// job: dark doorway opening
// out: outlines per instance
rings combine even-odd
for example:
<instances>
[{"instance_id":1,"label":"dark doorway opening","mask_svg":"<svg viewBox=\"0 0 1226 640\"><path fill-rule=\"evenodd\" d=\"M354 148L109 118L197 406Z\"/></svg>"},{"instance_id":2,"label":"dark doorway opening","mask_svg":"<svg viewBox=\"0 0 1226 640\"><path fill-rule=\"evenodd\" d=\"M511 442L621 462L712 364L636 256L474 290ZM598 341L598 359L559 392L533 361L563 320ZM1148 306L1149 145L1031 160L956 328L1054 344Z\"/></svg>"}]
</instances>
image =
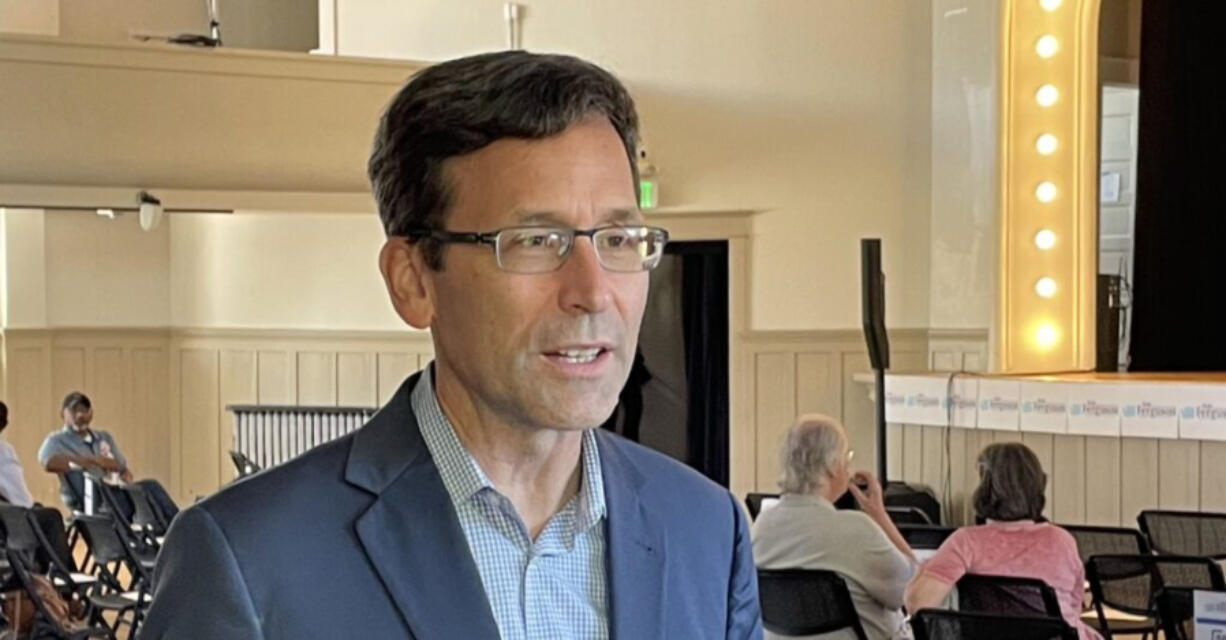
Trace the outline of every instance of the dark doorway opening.
<instances>
[{"instance_id":1,"label":"dark doorway opening","mask_svg":"<svg viewBox=\"0 0 1226 640\"><path fill-rule=\"evenodd\" d=\"M670 242L659 267L651 273L651 286L635 361L616 410L604 427L688 464L717 483L728 487L729 425L729 353L728 246L726 241Z\"/></svg>"}]
</instances>

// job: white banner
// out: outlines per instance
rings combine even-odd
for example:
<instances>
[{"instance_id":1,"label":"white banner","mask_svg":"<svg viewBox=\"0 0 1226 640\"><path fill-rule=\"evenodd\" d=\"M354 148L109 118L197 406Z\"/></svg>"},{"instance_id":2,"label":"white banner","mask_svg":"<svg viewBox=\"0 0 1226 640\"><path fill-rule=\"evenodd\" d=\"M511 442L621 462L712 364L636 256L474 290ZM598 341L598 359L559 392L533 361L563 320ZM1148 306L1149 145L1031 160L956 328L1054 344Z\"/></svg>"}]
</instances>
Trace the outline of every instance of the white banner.
<instances>
[{"instance_id":1,"label":"white banner","mask_svg":"<svg viewBox=\"0 0 1226 640\"><path fill-rule=\"evenodd\" d=\"M1020 397L1021 407L1020 430L1027 431L1063 434L1067 432L1068 416L1068 391L1066 385L1057 383L1025 381L1020 383Z\"/></svg>"},{"instance_id":2,"label":"white banner","mask_svg":"<svg viewBox=\"0 0 1226 640\"><path fill-rule=\"evenodd\" d=\"M1121 410L1121 435L1125 437L1141 437L1177 439L1179 435L1178 408L1180 401L1179 387L1175 385L1157 384L1127 386Z\"/></svg>"},{"instance_id":3,"label":"white banner","mask_svg":"<svg viewBox=\"0 0 1226 640\"><path fill-rule=\"evenodd\" d=\"M1226 593L1220 592L1212 592L1196 590L1193 594L1194 634L1195 640L1226 640Z\"/></svg>"},{"instance_id":4,"label":"white banner","mask_svg":"<svg viewBox=\"0 0 1226 640\"><path fill-rule=\"evenodd\" d=\"M1015 431L1019 430L1020 399L1020 383L1016 380L993 378L984 378L979 380L978 428L985 429Z\"/></svg>"},{"instance_id":5,"label":"white banner","mask_svg":"<svg viewBox=\"0 0 1226 640\"><path fill-rule=\"evenodd\" d=\"M1226 385L1202 385L1194 387L1183 387L1182 399L1179 409L1179 437L1185 439L1208 440L1226 440Z\"/></svg>"},{"instance_id":6,"label":"white banner","mask_svg":"<svg viewBox=\"0 0 1226 640\"><path fill-rule=\"evenodd\" d=\"M978 417L979 379L967 377L956 377L952 385L952 393L946 401L952 405L950 409L952 414L951 426L965 428L976 428Z\"/></svg>"},{"instance_id":7,"label":"white banner","mask_svg":"<svg viewBox=\"0 0 1226 640\"><path fill-rule=\"evenodd\" d=\"M1124 387L1112 384L1068 384L1069 405L1068 434L1118 437L1120 433L1121 405L1121 391Z\"/></svg>"},{"instance_id":8,"label":"white banner","mask_svg":"<svg viewBox=\"0 0 1226 640\"><path fill-rule=\"evenodd\" d=\"M946 426L949 422L947 406L948 379L936 376L923 376L893 377L887 376L886 422L891 423L937 426Z\"/></svg>"}]
</instances>

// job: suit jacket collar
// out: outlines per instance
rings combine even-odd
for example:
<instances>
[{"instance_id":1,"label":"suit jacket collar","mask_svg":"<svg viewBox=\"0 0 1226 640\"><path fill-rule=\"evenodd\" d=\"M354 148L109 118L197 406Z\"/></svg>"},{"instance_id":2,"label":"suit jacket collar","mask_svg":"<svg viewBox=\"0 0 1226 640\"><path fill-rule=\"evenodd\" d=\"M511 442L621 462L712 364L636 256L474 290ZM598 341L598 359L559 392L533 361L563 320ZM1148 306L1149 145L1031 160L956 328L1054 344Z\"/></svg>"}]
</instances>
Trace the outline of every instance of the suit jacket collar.
<instances>
[{"instance_id":1,"label":"suit jacket collar","mask_svg":"<svg viewBox=\"0 0 1226 640\"><path fill-rule=\"evenodd\" d=\"M354 527L368 558L414 635L420 639L445 638L498 639L498 630L477 569L451 500L425 445L411 407L410 395L420 375L414 375L404 382L391 400L354 436L345 470L345 480L377 496L373 504L357 521ZM599 429L597 435L607 507L607 570L610 590L609 613L611 637L617 640L660 638L666 575L664 525L642 500L647 479L618 436Z\"/></svg>"},{"instance_id":2,"label":"suit jacket collar","mask_svg":"<svg viewBox=\"0 0 1226 640\"><path fill-rule=\"evenodd\" d=\"M649 488L646 476L628 453L629 445L618 436L599 429L597 435L601 459L608 516L607 527L608 542L606 563L610 590L610 636L617 640L660 638L663 626L664 590L668 567L665 563L665 532L663 521L655 515L643 499Z\"/></svg>"},{"instance_id":3,"label":"suit jacket collar","mask_svg":"<svg viewBox=\"0 0 1226 640\"><path fill-rule=\"evenodd\" d=\"M452 503L422 439L408 398L418 379L416 375L404 382L391 401L355 434L344 474L347 481L376 495L374 503L355 523L355 531L370 562L415 637L421 640L445 638L499 639L499 634L482 582Z\"/></svg>"}]
</instances>

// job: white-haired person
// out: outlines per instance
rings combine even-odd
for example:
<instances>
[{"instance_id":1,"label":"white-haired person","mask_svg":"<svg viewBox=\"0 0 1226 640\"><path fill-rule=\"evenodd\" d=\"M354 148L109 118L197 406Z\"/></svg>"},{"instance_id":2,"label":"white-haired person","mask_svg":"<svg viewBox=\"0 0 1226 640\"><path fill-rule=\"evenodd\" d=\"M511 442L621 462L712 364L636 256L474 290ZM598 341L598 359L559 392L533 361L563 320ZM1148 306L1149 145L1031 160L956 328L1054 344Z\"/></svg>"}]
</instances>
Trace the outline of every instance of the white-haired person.
<instances>
[{"instance_id":1,"label":"white-haired person","mask_svg":"<svg viewBox=\"0 0 1226 640\"><path fill-rule=\"evenodd\" d=\"M838 421L823 415L804 415L788 430L782 449L781 497L777 505L761 513L753 527L752 536L755 564L762 569L818 569L835 571L844 578L869 640L884 640L909 637L902 610L906 587L916 571L915 555L885 511L880 483L870 472L850 470L852 455L844 429ZM835 510L834 501L850 489L861 510ZM817 636L823 638L855 638L849 630Z\"/></svg>"}]
</instances>

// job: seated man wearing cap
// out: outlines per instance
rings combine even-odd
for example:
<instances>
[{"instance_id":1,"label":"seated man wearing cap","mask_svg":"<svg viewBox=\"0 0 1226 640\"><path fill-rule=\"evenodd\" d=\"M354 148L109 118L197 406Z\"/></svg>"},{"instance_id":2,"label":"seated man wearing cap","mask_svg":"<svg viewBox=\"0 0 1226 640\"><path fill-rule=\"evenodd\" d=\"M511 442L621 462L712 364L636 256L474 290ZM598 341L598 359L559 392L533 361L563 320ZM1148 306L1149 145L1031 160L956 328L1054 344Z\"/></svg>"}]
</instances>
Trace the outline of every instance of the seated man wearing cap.
<instances>
[{"instance_id":1,"label":"seated man wearing cap","mask_svg":"<svg viewBox=\"0 0 1226 640\"><path fill-rule=\"evenodd\" d=\"M66 396L62 405L63 427L47 436L38 453L39 461L46 471L57 474L61 483L61 496L66 506L75 511L85 511L84 470L91 470L107 474L115 473L124 484L132 484L133 477L126 460L111 434L106 431L90 428L93 417L91 401L85 394L75 391ZM154 480L144 480L137 483L145 489L169 521L179 510L161 484Z\"/></svg>"}]
</instances>

